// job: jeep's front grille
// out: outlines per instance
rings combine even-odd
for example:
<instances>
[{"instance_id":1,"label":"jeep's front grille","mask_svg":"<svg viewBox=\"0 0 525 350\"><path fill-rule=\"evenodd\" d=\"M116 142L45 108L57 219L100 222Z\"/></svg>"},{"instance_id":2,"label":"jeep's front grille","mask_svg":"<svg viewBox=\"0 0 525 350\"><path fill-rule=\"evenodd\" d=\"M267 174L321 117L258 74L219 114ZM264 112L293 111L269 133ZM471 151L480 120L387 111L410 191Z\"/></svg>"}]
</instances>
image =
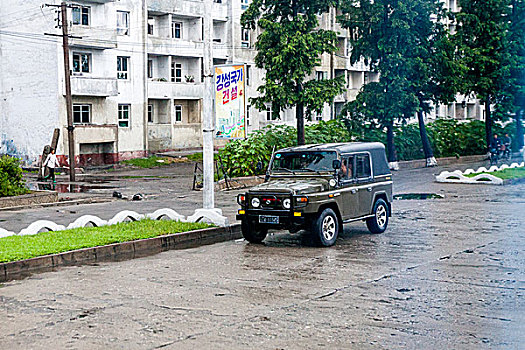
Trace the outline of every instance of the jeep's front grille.
<instances>
[{"instance_id":1,"label":"jeep's front grille","mask_svg":"<svg viewBox=\"0 0 525 350\"><path fill-rule=\"evenodd\" d=\"M282 204L283 200L291 197L288 195L282 195L260 194L256 194L258 195L254 195L250 196L250 200L255 197L259 198L261 204L259 208L256 209L264 209L283 210L283 206ZM250 203L250 207L254 208L252 207Z\"/></svg>"}]
</instances>

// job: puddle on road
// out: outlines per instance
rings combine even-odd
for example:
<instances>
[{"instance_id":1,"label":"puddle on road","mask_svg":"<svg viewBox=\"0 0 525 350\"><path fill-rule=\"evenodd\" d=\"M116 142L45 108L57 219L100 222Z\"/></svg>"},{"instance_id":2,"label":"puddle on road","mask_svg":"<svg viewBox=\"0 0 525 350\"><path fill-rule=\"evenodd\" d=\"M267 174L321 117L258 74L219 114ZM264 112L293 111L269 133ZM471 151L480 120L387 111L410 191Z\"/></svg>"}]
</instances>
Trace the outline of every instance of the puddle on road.
<instances>
[{"instance_id":1,"label":"puddle on road","mask_svg":"<svg viewBox=\"0 0 525 350\"><path fill-rule=\"evenodd\" d=\"M35 184L29 184L29 190L41 190L56 191L59 193L88 193L97 190L113 189L116 187L110 186L101 185L81 184L63 184L41 183Z\"/></svg>"},{"instance_id":2,"label":"puddle on road","mask_svg":"<svg viewBox=\"0 0 525 350\"><path fill-rule=\"evenodd\" d=\"M437 199L441 199L445 198L444 195L433 193L405 193L401 194L396 194L393 196L394 200L418 200Z\"/></svg>"}]
</instances>

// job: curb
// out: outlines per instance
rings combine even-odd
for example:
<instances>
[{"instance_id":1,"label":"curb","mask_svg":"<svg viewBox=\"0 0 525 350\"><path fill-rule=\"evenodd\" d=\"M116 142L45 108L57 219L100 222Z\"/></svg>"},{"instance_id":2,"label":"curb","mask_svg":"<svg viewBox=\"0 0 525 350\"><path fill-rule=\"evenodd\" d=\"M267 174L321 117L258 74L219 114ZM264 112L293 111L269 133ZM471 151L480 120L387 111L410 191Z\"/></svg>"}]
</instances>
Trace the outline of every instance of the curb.
<instances>
[{"instance_id":1,"label":"curb","mask_svg":"<svg viewBox=\"0 0 525 350\"><path fill-rule=\"evenodd\" d=\"M11 207L21 206L25 206L38 205L46 203L54 203L58 202L58 193L53 191L32 191L32 193L28 194L0 198L0 210Z\"/></svg>"},{"instance_id":2,"label":"curb","mask_svg":"<svg viewBox=\"0 0 525 350\"><path fill-rule=\"evenodd\" d=\"M5 282L25 278L35 273L50 271L63 266L77 266L101 262L120 261L149 256L170 250L192 248L241 238L240 224L235 224L227 227L210 228L160 236L151 238L81 249L12 262L0 263L0 282Z\"/></svg>"},{"instance_id":3,"label":"curb","mask_svg":"<svg viewBox=\"0 0 525 350\"><path fill-rule=\"evenodd\" d=\"M114 198L98 197L90 197L90 198L71 200L60 201L54 202L25 205L8 207L0 208L0 212L5 211L14 211L26 209L42 208L51 207L56 207L73 205L92 204L105 203L114 201Z\"/></svg>"}]
</instances>

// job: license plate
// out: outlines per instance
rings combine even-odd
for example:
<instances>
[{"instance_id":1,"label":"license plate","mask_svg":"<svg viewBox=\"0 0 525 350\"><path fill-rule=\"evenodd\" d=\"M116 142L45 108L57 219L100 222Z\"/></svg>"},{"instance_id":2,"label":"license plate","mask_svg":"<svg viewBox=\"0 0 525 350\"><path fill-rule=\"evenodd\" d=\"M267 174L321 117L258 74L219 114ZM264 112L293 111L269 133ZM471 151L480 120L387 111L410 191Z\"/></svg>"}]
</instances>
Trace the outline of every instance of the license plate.
<instances>
[{"instance_id":1,"label":"license plate","mask_svg":"<svg viewBox=\"0 0 525 350\"><path fill-rule=\"evenodd\" d=\"M280 224L279 223L279 218L278 216L260 215L259 218L259 223Z\"/></svg>"}]
</instances>

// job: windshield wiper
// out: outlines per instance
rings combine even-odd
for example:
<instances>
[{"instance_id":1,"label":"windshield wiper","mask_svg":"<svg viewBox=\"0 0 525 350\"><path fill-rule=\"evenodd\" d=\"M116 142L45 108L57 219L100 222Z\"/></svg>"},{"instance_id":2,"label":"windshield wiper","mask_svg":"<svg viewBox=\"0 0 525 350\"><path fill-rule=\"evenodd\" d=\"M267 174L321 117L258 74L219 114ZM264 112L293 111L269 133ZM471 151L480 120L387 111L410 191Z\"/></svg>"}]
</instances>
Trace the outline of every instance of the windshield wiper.
<instances>
[{"instance_id":1,"label":"windshield wiper","mask_svg":"<svg viewBox=\"0 0 525 350\"><path fill-rule=\"evenodd\" d=\"M278 171L282 170L286 171L295 175L295 172L289 169L285 168L275 168L272 170Z\"/></svg>"},{"instance_id":2,"label":"windshield wiper","mask_svg":"<svg viewBox=\"0 0 525 350\"><path fill-rule=\"evenodd\" d=\"M320 174L320 171L316 170L306 167L299 170L302 170L314 172L317 172L315 173Z\"/></svg>"}]
</instances>

